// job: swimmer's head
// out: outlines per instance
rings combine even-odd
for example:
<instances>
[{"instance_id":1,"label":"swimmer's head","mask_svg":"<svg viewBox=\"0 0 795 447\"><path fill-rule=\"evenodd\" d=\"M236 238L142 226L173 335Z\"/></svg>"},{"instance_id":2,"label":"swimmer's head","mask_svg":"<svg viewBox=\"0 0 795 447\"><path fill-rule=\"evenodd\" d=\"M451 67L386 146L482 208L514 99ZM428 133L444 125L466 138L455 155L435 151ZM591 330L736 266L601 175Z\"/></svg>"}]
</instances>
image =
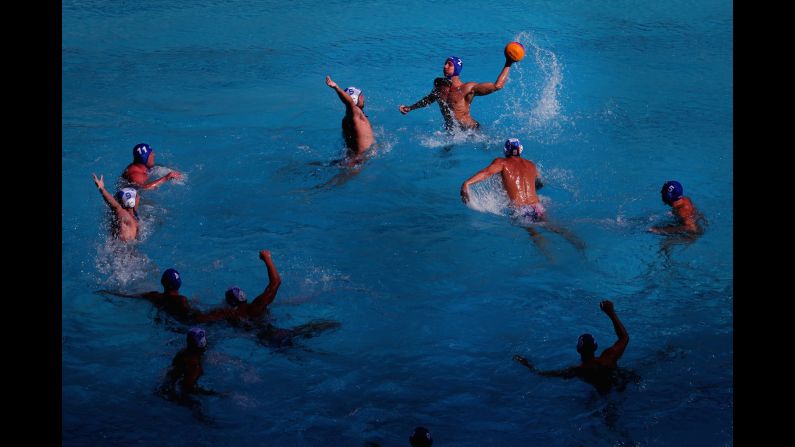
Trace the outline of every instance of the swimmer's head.
<instances>
[{"instance_id":1,"label":"swimmer's head","mask_svg":"<svg viewBox=\"0 0 795 447\"><path fill-rule=\"evenodd\" d=\"M667 204L670 205L677 200L682 197L683 193L683 187L679 182L671 180L673 181L667 181L662 187L661 191L662 201Z\"/></svg>"},{"instance_id":2,"label":"swimmer's head","mask_svg":"<svg viewBox=\"0 0 795 447\"><path fill-rule=\"evenodd\" d=\"M172 268L169 268L162 274L161 279L161 283L166 291L174 290L178 290L181 286L181 278L179 272Z\"/></svg>"},{"instance_id":3,"label":"swimmer's head","mask_svg":"<svg viewBox=\"0 0 795 447\"><path fill-rule=\"evenodd\" d=\"M116 192L115 197L117 201L121 204L123 208L127 209L134 208L136 204L137 191L133 188L126 187Z\"/></svg>"},{"instance_id":4,"label":"swimmer's head","mask_svg":"<svg viewBox=\"0 0 795 447\"><path fill-rule=\"evenodd\" d=\"M362 93L361 89L351 86L350 86L345 89L345 91L353 100L355 105L362 109L364 108L365 103L365 99Z\"/></svg>"},{"instance_id":5,"label":"swimmer's head","mask_svg":"<svg viewBox=\"0 0 795 447\"><path fill-rule=\"evenodd\" d=\"M586 333L581 335L578 339L577 345L577 349L578 353L583 354L593 354L596 350L598 345L594 337L590 334Z\"/></svg>"},{"instance_id":6,"label":"swimmer's head","mask_svg":"<svg viewBox=\"0 0 795 447\"><path fill-rule=\"evenodd\" d=\"M225 298L228 304L234 307L246 302L246 296L244 292L239 288L235 286L228 289L225 293Z\"/></svg>"},{"instance_id":7,"label":"swimmer's head","mask_svg":"<svg viewBox=\"0 0 795 447\"><path fill-rule=\"evenodd\" d=\"M204 329L197 327L193 327L188 330L187 336L187 343L189 347L202 349L206 348L207 344L206 332Z\"/></svg>"},{"instance_id":8,"label":"swimmer's head","mask_svg":"<svg viewBox=\"0 0 795 447\"><path fill-rule=\"evenodd\" d=\"M133 147L133 153L134 163L138 163L146 165L148 167L152 167L154 163L153 149L147 144L143 143L139 143Z\"/></svg>"},{"instance_id":9,"label":"swimmer's head","mask_svg":"<svg viewBox=\"0 0 795 447\"><path fill-rule=\"evenodd\" d=\"M460 75L462 68L462 59L456 56L451 56L446 59L445 64L443 70L445 77L449 78Z\"/></svg>"},{"instance_id":10,"label":"swimmer's head","mask_svg":"<svg viewBox=\"0 0 795 447\"><path fill-rule=\"evenodd\" d=\"M505 141L504 148L504 153L506 157L515 156L520 156L523 150L523 146L519 140L515 138L511 138Z\"/></svg>"},{"instance_id":11,"label":"swimmer's head","mask_svg":"<svg viewBox=\"0 0 795 447\"><path fill-rule=\"evenodd\" d=\"M430 433L427 428L419 426L421 427L416 427L409 438L410 444L413 447L428 447L432 446L433 441Z\"/></svg>"}]
</instances>

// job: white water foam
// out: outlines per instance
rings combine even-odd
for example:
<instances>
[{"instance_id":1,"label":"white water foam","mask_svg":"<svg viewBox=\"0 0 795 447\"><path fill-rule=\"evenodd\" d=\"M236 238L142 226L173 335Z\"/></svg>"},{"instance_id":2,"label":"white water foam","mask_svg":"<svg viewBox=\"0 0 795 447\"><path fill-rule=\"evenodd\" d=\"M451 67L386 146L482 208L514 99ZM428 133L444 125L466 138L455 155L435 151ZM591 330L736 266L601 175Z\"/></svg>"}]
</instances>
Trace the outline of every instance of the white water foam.
<instances>
[{"instance_id":1,"label":"white water foam","mask_svg":"<svg viewBox=\"0 0 795 447\"><path fill-rule=\"evenodd\" d=\"M509 80L519 84L518 94L505 98L504 113L498 118L497 123L505 119L517 120L521 123L517 133L521 134L520 138L528 138L541 142L554 142L562 130L561 123L566 121L566 117L562 115L559 97L563 81L563 68L554 52L538 45L534 37L528 32L521 32L513 38L526 48L526 57L520 62L513 65ZM529 65L527 69L522 67Z\"/></svg>"}]
</instances>

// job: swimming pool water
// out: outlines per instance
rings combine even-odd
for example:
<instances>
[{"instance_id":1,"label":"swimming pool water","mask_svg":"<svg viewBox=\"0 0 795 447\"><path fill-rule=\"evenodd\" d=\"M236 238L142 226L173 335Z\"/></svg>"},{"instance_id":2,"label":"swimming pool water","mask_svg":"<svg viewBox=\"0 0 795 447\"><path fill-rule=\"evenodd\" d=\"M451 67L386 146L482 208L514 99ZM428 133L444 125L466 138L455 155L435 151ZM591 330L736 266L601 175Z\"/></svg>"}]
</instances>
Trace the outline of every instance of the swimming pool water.
<instances>
[{"instance_id":1,"label":"swimming pool water","mask_svg":"<svg viewBox=\"0 0 795 447\"><path fill-rule=\"evenodd\" d=\"M363 445L367 441L400 447L416 425L428 426L438 446L611 445L732 445L733 432L733 321L732 6L730 2L471 2L236 2L171 0L131 2L63 1L62 10L62 445ZM183 274L183 292L205 310L221 305L225 288L237 284L254 297L268 281L258 250L269 249L284 281L269 314L278 327L292 327L318 318L339 321L342 327L284 350L267 349L250 334L220 324L207 326L210 343L200 384L227 394L202 399L202 410L214 423L202 423L188 410L153 394L175 353L184 345L184 329L144 301L96 295L102 289L136 292L157 290L161 271L172 266ZM553 262L506 215L496 180L475 187L472 207L460 203L460 184L501 154L504 139L521 138L525 156L539 165L548 184L540 191L552 220L574 232L587 246L582 254L559 236L547 233ZM103 173L109 186L129 162L131 148L141 141L154 146L157 164L186 173L185 179L142 194L141 241L124 247L108 238L106 208L90 177ZM398 105L414 103L429 92L448 55L463 58L462 81L494 82L502 66L504 44L515 39L528 49L525 59L512 67L505 89L473 101L471 112L484 129L474 138L445 136L436 104L401 116ZM611 299L632 340L618 364L636 371L643 380L602 398L586 383L537 377L510 359L514 353L528 357L542 370L575 364L577 335L591 331L604 349L615 339L611 324L597 306L602 299ZM327 163L343 154L340 122L344 108L323 81L328 74L341 85L362 88L379 146L359 174L342 184L319 187L341 172ZM671 217L658 195L662 182L677 179L710 222L704 235L692 244L661 251L661 238L644 230Z\"/></svg>"}]
</instances>

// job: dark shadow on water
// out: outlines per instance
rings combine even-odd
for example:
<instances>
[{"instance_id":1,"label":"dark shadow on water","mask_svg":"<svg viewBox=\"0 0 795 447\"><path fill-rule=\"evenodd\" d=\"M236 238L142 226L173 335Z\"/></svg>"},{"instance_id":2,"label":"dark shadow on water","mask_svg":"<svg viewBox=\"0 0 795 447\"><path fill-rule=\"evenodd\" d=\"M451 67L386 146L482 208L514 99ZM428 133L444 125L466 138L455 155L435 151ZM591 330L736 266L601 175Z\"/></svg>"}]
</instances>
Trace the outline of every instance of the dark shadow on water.
<instances>
[{"instance_id":1,"label":"dark shadow on water","mask_svg":"<svg viewBox=\"0 0 795 447\"><path fill-rule=\"evenodd\" d=\"M557 261L550 250L549 241L537 230L542 228L561 236L576 248L580 255L585 256L584 252L586 247L585 243L569 230L560 226L546 222L535 225L533 224L523 224L521 225L529 234L533 242L541 251L548 260L553 263Z\"/></svg>"},{"instance_id":2,"label":"dark shadow on water","mask_svg":"<svg viewBox=\"0 0 795 447\"><path fill-rule=\"evenodd\" d=\"M681 251L687 248L698 239L700 235L694 234L673 234L664 237L660 244L660 248L657 253L664 255L666 262L671 260L671 257L677 247L681 247Z\"/></svg>"},{"instance_id":3,"label":"dark shadow on water","mask_svg":"<svg viewBox=\"0 0 795 447\"><path fill-rule=\"evenodd\" d=\"M320 189L325 190L343 185L361 173L361 171L369 159L369 157L365 157L360 159L353 159L347 157L336 159L329 162L310 162L309 165L316 166L321 166L325 168L334 168L340 171L330 179L325 182L311 188L311 190L316 190ZM309 190L301 190L306 192Z\"/></svg>"},{"instance_id":4,"label":"dark shadow on water","mask_svg":"<svg viewBox=\"0 0 795 447\"><path fill-rule=\"evenodd\" d=\"M294 341L310 339L322 333L340 328L342 324L336 321L324 320L316 320L288 329L280 328L267 324L259 329L256 335L259 343L275 350L284 352L287 349L298 346Z\"/></svg>"},{"instance_id":5,"label":"dark shadow on water","mask_svg":"<svg viewBox=\"0 0 795 447\"><path fill-rule=\"evenodd\" d=\"M189 409L195 419L204 425L217 427L219 425L214 418L206 414L202 407L202 402L194 396L183 394L176 390L176 385L165 381L155 390L155 394L167 401L172 402L178 405Z\"/></svg>"}]
</instances>

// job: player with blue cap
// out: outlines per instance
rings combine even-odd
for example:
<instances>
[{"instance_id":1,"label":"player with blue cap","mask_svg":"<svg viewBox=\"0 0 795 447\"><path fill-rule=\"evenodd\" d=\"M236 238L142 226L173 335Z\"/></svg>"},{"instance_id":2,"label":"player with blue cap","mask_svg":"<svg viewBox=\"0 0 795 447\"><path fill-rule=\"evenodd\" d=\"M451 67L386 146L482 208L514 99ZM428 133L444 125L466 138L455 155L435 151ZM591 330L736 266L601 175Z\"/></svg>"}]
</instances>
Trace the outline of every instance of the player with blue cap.
<instances>
[{"instance_id":1,"label":"player with blue cap","mask_svg":"<svg viewBox=\"0 0 795 447\"><path fill-rule=\"evenodd\" d=\"M503 88L508 78L511 66L515 61L506 55L504 65L495 82L486 82L482 83L461 81L460 76L463 66L462 58L458 56L450 56L446 58L443 67L443 77L434 79L434 86L430 93L412 105L399 105L399 111L404 115L416 109L425 107L437 101L444 120L446 130L451 133L461 130L471 130L480 128L480 124L471 116L470 111L471 104L475 96L485 96Z\"/></svg>"},{"instance_id":2,"label":"player with blue cap","mask_svg":"<svg viewBox=\"0 0 795 447\"><path fill-rule=\"evenodd\" d=\"M504 155L507 157L516 156L520 156L523 150L523 146L520 141L516 138L511 138L505 141L504 148Z\"/></svg>"},{"instance_id":3,"label":"player with blue cap","mask_svg":"<svg viewBox=\"0 0 795 447\"><path fill-rule=\"evenodd\" d=\"M460 191L461 198L464 203L469 203L470 199L469 189L472 185L486 180L496 174L500 174L502 185L510 203L511 216L514 221L526 229L534 242L548 259L552 260L552 254L548 251L546 240L537 229L542 222L542 228L561 235L579 250L584 250L585 244L569 230L558 225L550 223L547 217L545 208L541 202L537 190L543 186L538 168L535 163L522 157L523 145L518 138L508 138L503 145L504 158L496 158L487 166L462 183Z\"/></svg>"},{"instance_id":4,"label":"player with blue cap","mask_svg":"<svg viewBox=\"0 0 795 447\"><path fill-rule=\"evenodd\" d=\"M163 288L163 292L152 291L141 295L141 297L148 299L160 309L182 322L192 322L200 313L197 309L193 308L190 304L187 297L179 293L182 283L181 275L175 268L168 268L162 273L160 282Z\"/></svg>"},{"instance_id":5,"label":"player with blue cap","mask_svg":"<svg viewBox=\"0 0 795 447\"><path fill-rule=\"evenodd\" d=\"M182 178L182 174L177 171L173 170L161 178L152 181L148 181L149 175L149 171L154 165L155 154L153 149L148 143L139 143L134 146L132 151L133 157L133 162L129 164L122 174L122 178L128 182L133 186L144 189L151 189L156 187L169 180L177 180Z\"/></svg>"},{"instance_id":6,"label":"player with blue cap","mask_svg":"<svg viewBox=\"0 0 795 447\"><path fill-rule=\"evenodd\" d=\"M228 306L215 309L196 317L196 322L208 322L221 320L236 321L261 317L266 312L267 308L274 300L281 284L281 278L272 260L271 254L269 250L260 250L259 256L266 266L269 280L268 284L264 291L260 294L250 303L247 302L246 294L238 287L234 286L227 289L225 293L225 300Z\"/></svg>"},{"instance_id":7,"label":"player with blue cap","mask_svg":"<svg viewBox=\"0 0 795 447\"><path fill-rule=\"evenodd\" d=\"M463 66L462 58L455 56L449 56L445 62L445 67L449 63L451 63L453 67L452 73L447 70L443 70L443 73L447 79L451 79L455 76L460 76L461 71Z\"/></svg>"},{"instance_id":8,"label":"player with blue cap","mask_svg":"<svg viewBox=\"0 0 795 447\"><path fill-rule=\"evenodd\" d=\"M683 195L683 187L678 181L672 180L664 183L661 190L662 200L665 204L672 205L676 201L680 199Z\"/></svg>"},{"instance_id":9,"label":"player with blue cap","mask_svg":"<svg viewBox=\"0 0 795 447\"><path fill-rule=\"evenodd\" d=\"M164 292L174 291L178 291L182 284L181 276L177 270L173 268L168 268L170 269L165 270L161 276L161 284L164 288Z\"/></svg>"},{"instance_id":10,"label":"player with blue cap","mask_svg":"<svg viewBox=\"0 0 795 447\"><path fill-rule=\"evenodd\" d=\"M602 394L609 392L614 385L619 389L626 385L625 381L632 374L616 374L618 370L617 362L623 354L629 342L629 336L622 323L617 316L612 302L608 300L600 301L599 307L610 319L618 339L612 346L604 350L598 357L595 355L598 345L592 334L586 332L578 337L576 348L581 358L581 362L579 365L557 370L542 371L537 369L531 362L521 355L514 355L513 359L540 376L567 378L579 378L594 386Z\"/></svg>"},{"instance_id":11,"label":"player with blue cap","mask_svg":"<svg viewBox=\"0 0 795 447\"><path fill-rule=\"evenodd\" d=\"M199 402L193 399L190 395L200 394L205 395L217 395L217 392L202 387L197 383L203 373L202 361L208 345L206 331L200 327L191 327L188 331L186 337L187 346L179 351L173 358L165 379L158 388L159 395L171 400L176 400L198 409Z\"/></svg>"},{"instance_id":12,"label":"player with blue cap","mask_svg":"<svg viewBox=\"0 0 795 447\"><path fill-rule=\"evenodd\" d=\"M675 180L669 180L664 183L661 189L661 198L664 203L672 208L672 212L676 220L676 224L661 226L654 226L648 229L650 232L658 234L670 234L677 233L687 235L689 241L694 240L690 237L703 234L703 229L699 222L703 222L703 217L693 204L690 198L683 196L683 187L681 183Z\"/></svg>"}]
</instances>

